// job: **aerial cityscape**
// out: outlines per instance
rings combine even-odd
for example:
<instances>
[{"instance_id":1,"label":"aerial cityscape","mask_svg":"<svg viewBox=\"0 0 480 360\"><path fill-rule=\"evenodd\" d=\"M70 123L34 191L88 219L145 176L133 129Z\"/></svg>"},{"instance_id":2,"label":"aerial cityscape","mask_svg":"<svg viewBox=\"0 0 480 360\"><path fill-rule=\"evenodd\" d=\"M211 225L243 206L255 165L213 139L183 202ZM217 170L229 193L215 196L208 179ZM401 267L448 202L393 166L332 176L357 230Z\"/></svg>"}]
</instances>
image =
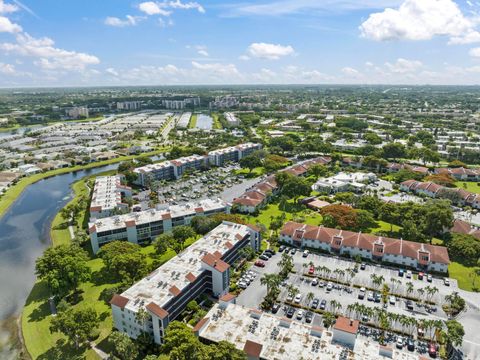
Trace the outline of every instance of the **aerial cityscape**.
<instances>
[{"instance_id":1,"label":"aerial cityscape","mask_svg":"<svg viewBox=\"0 0 480 360\"><path fill-rule=\"evenodd\" d=\"M0 359L41 360L229 360L480 359L480 58L480 2L464 0L247 0L243 2L204 0L118 1L0 0L0 321Z\"/></svg>"}]
</instances>

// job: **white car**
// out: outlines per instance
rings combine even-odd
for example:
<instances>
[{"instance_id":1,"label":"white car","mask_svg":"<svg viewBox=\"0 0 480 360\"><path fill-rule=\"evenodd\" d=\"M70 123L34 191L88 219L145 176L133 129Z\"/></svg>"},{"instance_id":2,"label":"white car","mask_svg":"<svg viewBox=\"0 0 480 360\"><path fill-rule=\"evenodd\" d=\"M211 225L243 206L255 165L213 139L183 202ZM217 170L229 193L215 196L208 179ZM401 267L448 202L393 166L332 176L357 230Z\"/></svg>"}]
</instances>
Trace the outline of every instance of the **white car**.
<instances>
[{"instance_id":1,"label":"white car","mask_svg":"<svg viewBox=\"0 0 480 360\"><path fill-rule=\"evenodd\" d=\"M293 300L293 295L289 294L286 299L287 302L292 302Z\"/></svg>"},{"instance_id":2,"label":"white car","mask_svg":"<svg viewBox=\"0 0 480 360\"><path fill-rule=\"evenodd\" d=\"M303 310L300 309L297 313L297 319L300 320L303 318Z\"/></svg>"},{"instance_id":3,"label":"white car","mask_svg":"<svg viewBox=\"0 0 480 360\"><path fill-rule=\"evenodd\" d=\"M330 282L329 282L326 287L327 292L328 291L331 291L333 288L333 284Z\"/></svg>"},{"instance_id":4,"label":"white car","mask_svg":"<svg viewBox=\"0 0 480 360\"><path fill-rule=\"evenodd\" d=\"M308 257L309 253L309 252L310 251L306 250L304 251L302 256L305 258Z\"/></svg>"},{"instance_id":5,"label":"white car","mask_svg":"<svg viewBox=\"0 0 480 360\"><path fill-rule=\"evenodd\" d=\"M390 296L389 298L389 302L391 305L395 305L396 301L396 300L395 296Z\"/></svg>"},{"instance_id":6,"label":"white car","mask_svg":"<svg viewBox=\"0 0 480 360\"><path fill-rule=\"evenodd\" d=\"M446 286L450 286L450 282L448 278L444 278L444 285Z\"/></svg>"},{"instance_id":7,"label":"white car","mask_svg":"<svg viewBox=\"0 0 480 360\"><path fill-rule=\"evenodd\" d=\"M318 284L318 279L316 278L315 277L312 281L311 285L313 286L317 286Z\"/></svg>"},{"instance_id":8,"label":"white car","mask_svg":"<svg viewBox=\"0 0 480 360\"><path fill-rule=\"evenodd\" d=\"M302 296L301 294L297 294L295 297L294 302L298 304L301 302Z\"/></svg>"},{"instance_id":9,"label":"white car","mask_svg":"<svg viewBox=\"0 0 480 360\"><path fill-rule=\"evenodd\" d=\"M238 287L242 289L246 289L248 285L249 284L247 284L244 282L241 281L237 283Z\"/></svg>"},{"instance_id":10,"label":"white car","mask_svg":"<svg viewBox=\"0 0 480 360\"><path fill-rule=\"evenodd\" d=\"M374 301L374 293L370 291L369 291L367 295L367 300L370 301Z\"/></svg>"},{"instance_id":11,"label":"white car","mask_svg":"<svg viewBox=\"0 0 480 360\"><path fill-rule=\"evenodd\" d=\"M411 277L412 279L412 271L408 270L406 273L406 278L410 279Z\"/></svg>"},{"instance_id":12,"label":"white car","mask_svg":"<svg viewBox=\"0 0 480 360\"><path fill-rule=\"evenodd\" d=\"M396 347L399 349L402 349L404 345L404 341L402 337L399 336L397 339L396 343Z\"/></svg>"}]
</instances>

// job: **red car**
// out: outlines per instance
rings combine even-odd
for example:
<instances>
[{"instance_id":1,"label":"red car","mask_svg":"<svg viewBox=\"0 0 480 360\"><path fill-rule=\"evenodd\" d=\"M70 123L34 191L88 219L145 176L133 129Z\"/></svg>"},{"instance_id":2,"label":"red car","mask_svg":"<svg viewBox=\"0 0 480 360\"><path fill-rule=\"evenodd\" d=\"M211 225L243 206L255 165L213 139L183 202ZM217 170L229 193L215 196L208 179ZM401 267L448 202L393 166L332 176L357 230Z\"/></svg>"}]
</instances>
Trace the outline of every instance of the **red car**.
<instances>
[{"instance_id":1,"label":"red car","mask_svg":"<svg viewBox=\"0 0 480 360\"><path fill-rule=\"evenodd\" d=\"M315 271L315 269L313 265L311 265L308 272L310 275L313 275Z\"/></svg>"},{"instance_id":2,"label":"red car","mask_svg":"<svg viewBox=\"0 0 480 360\"><path fill-rule=\"evenodd\" d=\"M434 343L430 343L429 345L428 352L431 358L432 356L434 359L437 355L437 351L436 346Z\"/></svg>"},{"instance_id":3,"label":"red car","mask_svg":"<svg viewBox=\"0 0 480 360\"><path fill-rule=\"evenodd\" d=\"M255 266L260 267L265 267L265 263L263 261L259 260L258 259L255 263Z\"/></svg>"},{"instance_id":4,"label":"red car","mask_svg":"<svg viewBox=\"0 0 480 360\"><path fill-rule=\"evenodd\" d=\"M423 280L423 278L425 274L423 272L419 272L418 276L418 280Z\"/></svg>"}]
</instances>

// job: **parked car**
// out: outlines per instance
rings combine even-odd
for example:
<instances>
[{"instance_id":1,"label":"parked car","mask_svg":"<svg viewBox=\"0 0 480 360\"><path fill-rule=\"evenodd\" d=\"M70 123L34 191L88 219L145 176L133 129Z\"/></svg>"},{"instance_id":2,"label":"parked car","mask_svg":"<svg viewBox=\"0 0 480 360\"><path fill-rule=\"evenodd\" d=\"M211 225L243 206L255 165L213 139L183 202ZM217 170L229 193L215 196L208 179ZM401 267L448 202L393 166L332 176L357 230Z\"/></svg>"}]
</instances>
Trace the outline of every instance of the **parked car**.
<instances>
[{"instance_id":1,"label":"parked car","mask_svg":"<svg viewBox=\"0 0 480 360\"><path fill-rule=\"evenodd\" d=\"M369 301L373 301L374 299L374 293L371 291L369 291L367 295L367 300Z\"/></svg>"},{"instance_id":2,"label":"parked car","mask_svg":"<svg viewBox=\"0 0 480 360\"><path fill-rule=\"evenodd\" d=\"M237 286L242 289L246 289L248 285L244 282L241 281L237 283Z\"/></svg>"},{"instance_id":3,"label":"parked car","mask_svg":"<svg viewBox=\"0 0 480 360\"><path fill-rule=\"evenodd\" d=\"M377 291L374 295L374 299L375 303L380 303L381 301L381 294L378 292Z\"/></svg>"},{"instance_id":4,"label":"parked car","mask_svg":"<svg viewBox=\"0 0 480 360\"><path fill-rule=\"evenodd\" d=\"M358 295L358 299L363 300L365 298L365 294L366 290L363 286L362 288L360 288Z\"/></svg>"},{"instance_id":5,"label":"parked car","mask_svg":"<svg viewBox=\"0 0 480 360\"><path fill-rule=\"evenodd\" d=\"M423 278L425 274L423 272L419 272L418 276L418 280L423 280Z\"/></svg>"},{"instance_id":6,"label":"parked car","mask_svg":"<svg viewBox=\"0 0 480 360\"><path fill-rule=\"evenodd\" d=\"M273 249L270 248L265 250L266 253L271 253L269 254L275 255L276 253L277 252Z\"/></svg>"},{"instance_id":7,"label":"parked car","mask_svg":"<svg viewBox=\"0 0 480 360\"><path fill-rule=\"evenodd\" d=\"M396 300L395 296L391 295L389 298L389 302L391 305L395 305L396 301Z\"/></svg>"},{"instance_id":8,"label":"parked car","mask_svg":"<svg viewBox=\"0 0 480 360\"><path fill-rule=\"evenodd\" d=\"M280 304L276 303L272 306L272 313L275 313L273 314L277 313L280 308Z\"/></svg>"},{"instance_id":9,"label":"parked car","mask_svg":"<svg viewBox=\"0 0 480 360\"><path fill-rule=\"evenodd\" d=\"M312 264L309 268L308 274L313 275L315 271L315 268Z\"/></svg>"},{"instance_id":10,"label":"parked car","mask_svg":"<svg viewBox=\"0 0 480 360\"><path fill-rule=\"evenodd\" d=\"M432 282L433 278L432 275L428 274L427 276L427 280L428 282Z\"/></svg>"},{"instance_id":11,"label":"parked car","mask_svg":"<svg viewBox=\"0 0 480 360\"><path fill-rule=\"evenodd\" d=\"M267 256L269 258L270 258L274 255L273 254L267 251L264 251L262 255Z\"/></svg>"},{"instance_id":12,"label":"parked car","mask_svg":"<svg viewBox=\"0 0 480 360\"><path fill-rule=\"evenodd\" d=\"M450 286L450 282L448 278L444 278L444 282L443 280L445 286Z\"/></svg>"},{"instance_id":13,"label":"parked car","mask_svg":"<svg viewBox=\"0 0 480 360\"><path fill-rule=\"evenodd\" d=\"M307 323L311 323L313 319L313 313L311 311L307 311L305 315L305 319Z\"/></svg>"},{"instance_id":14,"label":"parked car","mask_svg":"<svg viewBox=\"0 0 480 360\"><path fill-rule=\"evenodd\" d=\"M403 277L404 273L404 270L403 269L399 269L398 272L398 276Z\"/></svg>"},{"instance_id":15,"label":"parked car","mask_svg":"<svg viewBox=\"0 0 480 360\"><path fill-rule=\"evenodd\" d=\"M414 351L415 349L415 344L413 339L412 338L408 338L407 341L407 349L410 351Z\"/></svg>"},{"instance_id":16,"label":"parked car","mask_svg":"<svg viewBox=\"0 0 480 360\"><path fill-rule=\"evenodd\" d=\"M308 250L304 250L302 256L302 257L306 258L307 256L308 258L309 252Z\"/></svg>"},{"instance_id":17,"label":"parked car","mask_svg":"<svg viewBox=\"0 0 480 360\"><path fill-rule=\"evenodd\" d=\"M304 312L301 308L297 313L296 319L297 318L299 320L301 320L303 317Z\"/></svg>"},{"instance_id":18,"label":"parked car","mask_svg":"<svg viewBox=\"0 0 480 360\"><path fill-rule=\"evenodd\" d=\"M437 355L437 349L435 344L434 343L430 343L428 349L428 353L430 356L431 357L435 358Z\"/></svg>"},{"instance_id":19,"label":"parked car","mask_svg":"<svg viewBox=\"0 0 480 360\"><path fill-rule=\"evenodd\" d=\"M331 291L333 288L333 284L330 282L329 282L326 287L326 291Z\"/></svg>"},{"instance_id":20,"label":"parked car","mask_svg":"<svg viewBox=\"0 0 480 360\"><path fill-rule=\"evenodd\" d=\"M322 300L320 304L320 308L321 310L325 310L326 309L326 305L327 303L325 299L323 300Z\"/></svg>"},{"instance_id":21,"label":"parked car","mask_svg":"<svg viewBox=\"0 0 480 360\"><path fill-rule=\"evenodd\" d=\"M409 269L406 273L406 278L411 279L412 277L412 271L410 270Z\"/></svg>"},{"instance_id":22,"label":"parked car","mask_svg":"<svg viewBox=\"0 0 480 360\"><path fill-rule=\"evenodd\" d=\"M293 248L290 250L290 254L292 255L295 255L297 251L295 248Z\"/></svg>"},{"instance_id":23,"label":"parked car","mask_svg":"<svg viewBox=\"0 0 480 360\"><path fill-rule=\"evenodd\" d=\"M270 260L269 259L269 257L263 254L259 256L259 259L266 261Z\"/></svg>"},{"instance_id":24,"label":"parked car","mask_svg":"<svg viewBox=\"0 0 480 360\"><path fill-rule=\"evenodd\" d=\"M301 294L297 294L295 297L294 302L298 304L301 302L302 296Z\"/></svg>"},{"instance_id":25,"label":"parked car","mask_svg":"<svg viewBox=\"0 0 480 360\"><path fill-rule=\"evenodd\" d=\"M289 307L286 314L288 318L292 318L295 312L295 309L293 307Z\"/></svg>"},{"instance_id":26,"label":"parked car","mask_svg":"<svg viewBox=\"0 0 480 360\"><path fill-rule=\"evenodd\" d=\"M286 245L280 245L279 250L278 250L280 253L284 251L286 247L284 246Z\"/></svg>"},{"instance_id":27,"label":"parked car","mask_svg":"<svg viewBox=\"0 0 480 360\"><path fill-rule=\"evenodd\" d=\"M361 263L360 268L361 270L365 270L366 268L366 264L365 263Z\"/></svg>"},{"instance_id":28,"label":"parked car","mask_svg":"<svg viewBox=\"0 0 480 360\"><path fill-rule=\"evenodd\" d=\"M260 267L265 267L265 262L261 261L262 260L258 260L255 262L255 266Z\"/></svg>"},{"instance_id":29,"label":"parked car","mask_svg":"<svg viewBox=\"0 0 480 360\"><path fill-rule=\"evenodd\" d=\"M322 280L320 280L318 286L320 287L324 287L325 286L325 282Z\"/></svg>"},{"instance_id":30,"label":"parked car","mask_svg":"<svg viewBox=\"0 0 480 360\"><path fill-rule=\"evenodd\" d=\"M319 301L320 302L318 298L315 298L312 302L310 307L313 309L317 309L319 305Z\"/></svg>"},{"instance_id":31,"label":"parked car","mask_svg":"<svg viewBox=\"0 0 480 360\"><path fill-rule=\"evenodd\" d=\"M312 286L317 286L318 284L318 279L316 278L314 278L311 283Z\"/></svg>"},{"instance_id":32,"label":"parked car","mask_svg":"<svg viewBox=\"0 0 480 360\"><path fill-rule=\"evenodd\" d=\"M289 294L286 299L287 302L292 302L294 298L292 294Z\"/></svg>"},{"instance_id":33,"label":"parked car","mask_svg":"<svg viewBox=\"0 0 480 360\"><path fill-rule=\"evenodd\" d=\"M398 338L397 336L396 346L398 349L402 349L404 345L404 341L402 337L400 335Z\"/></svg>"},{"instance_id":34,"label":"parked car","mask_svg":"<svg viewBox=\"0 0 480 360\"><path fill-rule=\"evenodd\" d=\"M413 302L411 300L407 300L406 305L407 309L409 310L413 310L414 306L413 307Z\"/></svg>"}]
</instances>

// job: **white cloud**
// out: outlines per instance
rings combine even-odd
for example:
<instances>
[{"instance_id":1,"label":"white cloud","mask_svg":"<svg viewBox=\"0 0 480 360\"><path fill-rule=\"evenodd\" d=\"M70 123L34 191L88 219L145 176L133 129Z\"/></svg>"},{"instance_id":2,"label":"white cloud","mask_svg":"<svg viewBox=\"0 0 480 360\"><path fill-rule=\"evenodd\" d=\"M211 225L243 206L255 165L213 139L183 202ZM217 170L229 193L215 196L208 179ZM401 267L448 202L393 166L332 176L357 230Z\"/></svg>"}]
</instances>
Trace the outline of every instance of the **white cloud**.
<instances>
[{"instance_id":1,"label":"white cloud","mask_svg":"<svg viewBox=\"0 0 480 360\"><path fill-rule=\"evenodd\" d=\"M18 6L14 4L7 4L2 0L0 0L0 13L10 13L14 12L18 10Z\"/></svg>"},{"instance_id":2,"label":"white cloud","mask_svg":"<svg viewBox=\"0 0 480 360\"><path fill-rule=\"evenodd\" d=\"M148 15L155 15L168 16L172 13L171 9L190 10L194 9L201 13L205 13L205 10L203 6L196 2L186 2L184 3L179 0L174 1L169 1L159 2L149 1L140 3L138 7L140 11L141 11Z\"/></svg>"},{"instance_id":3,"label":"white cloud","mask_svg":"<svg viewBox=\"0 0 480 360\"><path fill-rule=\"evenodd\" d=\"M345 67L341 69L341 71L344 75L349 76L356 77L360 75L360 72L357 70L351 67Z\"/></svg>"},{"instance_id":4,"label":"white cloud","mask_svg":"<svg viewBox=\"0 0 480 360\"><path fill-rule=\"evenodd\" d=\"M115 17L107 17L104 22L107 25L115 27L121 27L134 26L138 24L138 23L141 19L141 17L132 16L127 14L125 20Z\"/></svg>"},{"instance_id":5,"label":"white cloud","mask_svg":"<svg viewBox=\"0 0 480 360\"><path fill-rule=\"evenodd\" d=\"M452 44L476 42L480 40L480 35L475 29L475 25L474 21L464 16L459 7L453 0L405 0L398 9L387 8L382 12L371 14L367 20L361 24L360 29L362 36L368 38L379 41L404 39L407 40L429 40L436 36L447 36Z\"/></svg>"},{"instance_id":6,"label":"white cloud","mask_svg":"<svg viewBox=\"0 0 480 360\"><path fill-rule=\"evenodd\" d=\"M0 33L2 32L13 33L17 33L22 31L22 27L17 24L11 22L7 17L1 16L0 17Z\"/></svg>"},{"instance_id":7,"label":"white cloud","mask_svg":"<svg viewBox=\"0 0 480 360\"><path fill-rule=\"evenodd\" d=\"M16 73L15 67L13 65L0 62L0 73L8 75L15 75Z\"/></svg>"},{"instance_id":8,"label":"white cloud","mask_svg":"<svg viewBox=\"0 0 480 360\"><path fill-rule=\"evenodd\" d=\"M250 57L246 55L243 55L239 56L239 59L243 61L247 61L250 60Z\"/></svg>"},{"instance_id":9,"label":"white cloud","mask_svg":"<svg viewBox=\"0 0 480 360\"><path fill-rule=\"evenodd\" d=\"M395 63L388 63L390 62L385 63L386 68L391 72L393 73L397 73L402 74L415 72L423 66L422 62L421 62L417 60L408 60L403 58L399 58Z\"/></svg>"},{"instance_id":10,"label":"white cloud","mask_svg":"<svg viewBox=\"0 0 480 360\"><path fill-rule=\"evenodd\" d=\"M469 55L473 57L480 58L480 47L476 47L478 48L474 48L470 49L469 54Z\"/></svg>"},{"instance_id":11,"label":"white cloud","mask_svg":"<svg viewBox=\"0 0 480 360\"><path fill-rule=\"evenodd\" d=\"M295 52L292 46L289 45L285 46L279 44L261 43L252 43L247 50L248 54L252 57L273 60L277 60L282 57L294 54Z\"/></svg>"},{"instance_id":12,"label":"white cloud","mask_svg":"<svg viewBox=\"0 0 480 360\"><path fill-rule=\"evenodd\" d=\"M14 53L23 56L36 58L34 64L46 70L62 69L65 70L83 70L88 66L100 63L100 60L95 56L84 53L66 50L54 47L54 41L48 37L40 38L36 38L32 37L26 33L16 35L16 43L0 43L0 49L8 53Z\"/></svg>"},{"instance_id":13,"label":"white cloud","mask_svg":"<svg viewBox=\"0 0 480 360\"><path fill-rule=\"evenodd\" d=\"M139 4L139 10L143 12L148 15L157 15L168 16L172 13L171 12L164 9L157 3L152 1L147 1L149 2L144 2Z\"/></svg>"},{"instance_id":14,"label":"white cloud","mask_svg":"<svg viewBox=\"0 0 480 360\"><path fill-rule=\"evenodd\" d=\"M107 68L105 71L106 73L116 77L120 76L119 75L119 73L113 68Z\"/></svg>"},{"instance_id":15,"label":"white cloud","mask_svg":"<svg viewBox=\"0 0 480 360\"><path fill-rule=\"evenodd\" d=\"M206 72L217 77L223 78L234 77L239 77L240 73L237 68L234 64L209 63L202 64L192 60L192 65L194 69L201 70Z\"/></svg>"}]
</instances>

